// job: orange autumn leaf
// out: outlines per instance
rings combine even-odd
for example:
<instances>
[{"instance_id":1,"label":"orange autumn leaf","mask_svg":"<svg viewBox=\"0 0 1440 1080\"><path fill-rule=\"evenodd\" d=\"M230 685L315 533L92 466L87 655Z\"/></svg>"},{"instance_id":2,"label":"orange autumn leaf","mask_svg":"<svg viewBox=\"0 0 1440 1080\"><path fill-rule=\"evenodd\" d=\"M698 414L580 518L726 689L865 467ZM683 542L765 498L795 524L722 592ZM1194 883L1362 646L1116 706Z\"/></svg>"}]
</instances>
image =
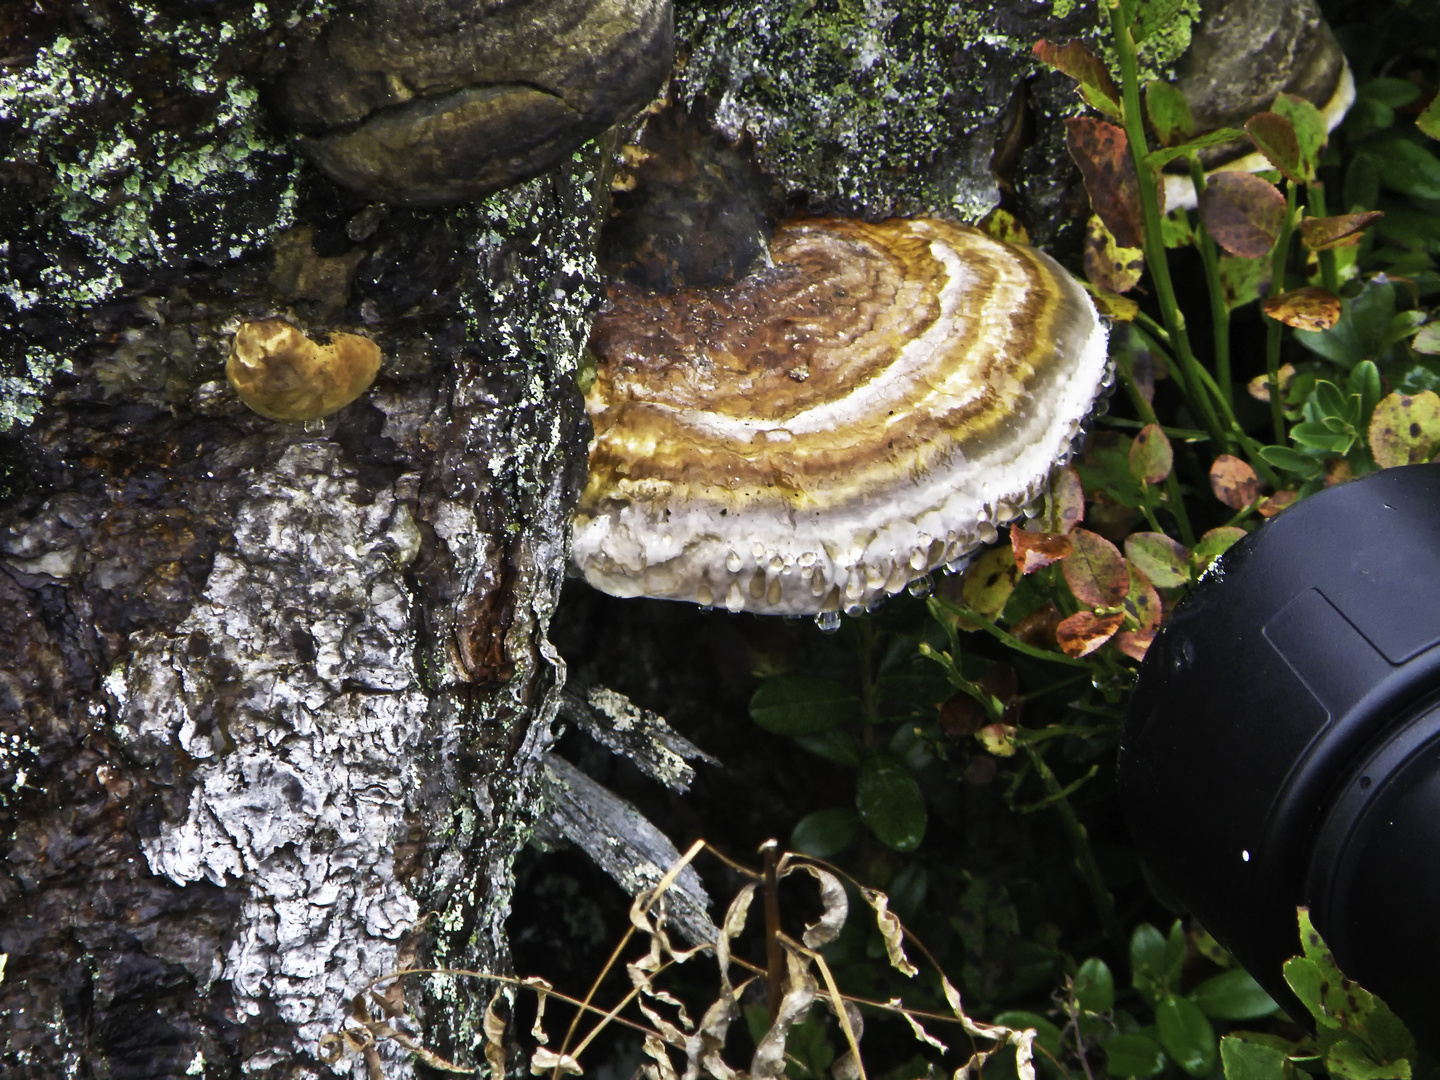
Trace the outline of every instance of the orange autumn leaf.
<instances>
[{"instance_id":1,"label":"orange autumn leaf","mask_svg":"<svg viewBox=\"0 0 1440 1080\"><path fill-rule=\"evenodd\" d=\"M1057 628L1057 640L1063 652L1073 658L1081 658L1097 650L1119 630L1124 621L1124 614L1119 612L1101 616L1092 611L1081 611L1063 620Z\"/></svg>"}]
</instances>

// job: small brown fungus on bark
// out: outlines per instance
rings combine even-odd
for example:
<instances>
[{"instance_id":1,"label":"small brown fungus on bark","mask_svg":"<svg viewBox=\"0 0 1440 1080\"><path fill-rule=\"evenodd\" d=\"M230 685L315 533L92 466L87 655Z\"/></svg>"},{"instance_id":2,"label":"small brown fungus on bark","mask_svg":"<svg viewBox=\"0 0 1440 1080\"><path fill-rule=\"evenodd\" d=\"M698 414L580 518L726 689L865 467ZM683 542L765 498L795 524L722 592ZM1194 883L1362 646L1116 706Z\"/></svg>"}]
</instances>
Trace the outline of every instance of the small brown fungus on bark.
<instances>
[{"instance_id":1,"label":"small brown fungus on bark","mask_svg":"<svg viewBox=\"0 0 1440 1080\"><path fill-rule=\"evenodd\" d=\"M270 420L304 421L328 416L354 401L370 387L379 371L381 356L378 346L367 338L349 333L332 333L328 344L318 344L284 319L274 318L243 323L236 334L226 366L228 382L249 408Z\"/></svg>"},{"instance_id":2,"label":"small brown fungus on bark","mask_svg":"<svg viewBox=\"0 0 1440 1080\"><path fill-rule=\"evenodd\" d=\"M1065 458L1107 374L1106 331L1086 294L1056 262L1034 249L998 241L975 229L936 220L813 219L783 223L771 243L772 264L731 286L658 295L616 284L589 340L598 368L586 402L594 426L589 477L573 523L573 559L591 585L616 595L665 597L774 615L860 610L989 541L1046 487L1054 463Z\"/></svg>"}]
</instances>

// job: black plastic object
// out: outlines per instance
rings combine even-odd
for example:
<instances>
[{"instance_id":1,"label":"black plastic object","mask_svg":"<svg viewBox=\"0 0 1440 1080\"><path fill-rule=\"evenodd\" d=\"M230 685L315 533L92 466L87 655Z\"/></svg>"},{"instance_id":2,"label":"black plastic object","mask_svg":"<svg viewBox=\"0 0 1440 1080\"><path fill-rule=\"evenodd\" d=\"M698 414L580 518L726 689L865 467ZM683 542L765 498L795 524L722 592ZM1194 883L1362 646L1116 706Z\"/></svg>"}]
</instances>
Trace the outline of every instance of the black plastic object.
<instances>
[{"instance_id":1,"label":"black plastic object","mask_svg":"<svg viewBox=\"0 0 1440 1080\"><path fill-rule=\"evenodd\" d=\"M1119 750L1119 784L1127 821L1150 870L1297 1020L1307 1018L1283 982L1282 964L1299 950L1295 908L1304 903L1345 973L1385 999L1433 1054L1440 1039L1440 728L1440 464L1391 469L1315 494L1262 526L1220 558L1160 632L1142 665Z\"/></svg>"}]
</instances>

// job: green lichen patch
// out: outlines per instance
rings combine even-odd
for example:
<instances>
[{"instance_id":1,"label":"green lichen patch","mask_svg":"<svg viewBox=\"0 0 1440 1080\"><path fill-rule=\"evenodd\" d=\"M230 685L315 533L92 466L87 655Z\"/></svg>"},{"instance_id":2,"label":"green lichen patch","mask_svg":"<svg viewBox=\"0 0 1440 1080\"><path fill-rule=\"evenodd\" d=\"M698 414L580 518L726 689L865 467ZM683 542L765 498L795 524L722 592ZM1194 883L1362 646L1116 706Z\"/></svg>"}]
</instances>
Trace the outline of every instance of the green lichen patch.
<instances>
[{"instance_id":1,"label":"green lichen patch","mask_svg":"<svg viewBox=\"0 0 1440 1080\"><path fill-rule=\"evenodd\" d=\"M940 213L974 221L999 203L999 191L988 170L1002 117L1015 89L1036 70L1030 48L1042 34L1081 36L1093 33L1097 16L1092 4L1070 4L1064 16L1035 17L1033 5L1000 1L981 10L932 0L807 0L781 9L762 0L735 0L729 3L683 5L677 12L677 37L691 50L677 82L687 105L703 95L712 105L717 126L732 136L745 129L755 137L761 165L811 208L883 216L893 214Z\"/></svg>"}]
</instances>

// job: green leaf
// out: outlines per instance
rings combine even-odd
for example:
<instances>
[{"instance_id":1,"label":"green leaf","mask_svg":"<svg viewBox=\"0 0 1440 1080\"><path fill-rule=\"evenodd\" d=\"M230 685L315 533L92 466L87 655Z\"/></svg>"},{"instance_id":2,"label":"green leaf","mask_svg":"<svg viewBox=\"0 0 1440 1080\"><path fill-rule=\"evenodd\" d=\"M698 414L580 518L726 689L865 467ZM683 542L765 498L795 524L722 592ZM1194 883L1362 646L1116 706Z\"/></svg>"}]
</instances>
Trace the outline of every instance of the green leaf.
<instances>
[{"instance_id":1,"label":"green leaf","mask_svg":"<svg viewBox=\"0 0 1440 1080\"><path fill-rule=\"evenodd\" d=\"M927 821L927 812L924 798L914 777L903 765L887 757L876 755L862 762L856 784L856 806L861 817L877 838L887 846L900 851L914 851L924 837Z\"/></svg>"},{"instance_id":2,"label":"green leaf","mask_svg":"<svg viewBox=\"0 0 1440 1080\"><path fill-rule=\"evenodd\" d=\"M1260 457L1273 467L1292 473L1306 479L1317 477L1324 467L1314 458L1289 447L1274 445L1260 447L1259 452Z\"/></svg>"},{"instance_id":3,"label":"green leaf","mask_svg":"<svg viewBox=\"0 0 1440 1080\"><path fill-rule=\"evenodd\" d=\"M1341 317L1331 329L1323 331L1295 331L1295 339L1308 349L1349 369L1362 360L1378 357L1383 350L1382 341L1396 313L1395 285L1385 282L1377 282L1372 280L1358 296L1345 302Z\"/></svg>"},{"instance_id":4,"label":"green leaf","mask_svg":"<svg viewBox=\"0 0 1440 1080\"><path fill-rule=\"evenodd\" d=\"M1327 128L1324 118L1314 104L1302 97L1283 92L1277 96L1272 108L1274 113L1289 121L1293 128L1299 149L1299 178L1308 183L1315 179L1321 155L1327 140Z\"/></svg>"},{"instance_id":5,"label":"green leaf","mask_svg":"<svg viewBox=\"0 0 1440 1080\"><path fill-rule=\"evenodd\" d=\"M1433 138L1440 139L1440 95L1437 95L1416 118L1416 124L1418 129Z\"/></svg>"},{"instance_id":6,"label":"green leaf","mask_svg":"<svg viewBox=\"0 0 1440 1080\"><path fill-rule=\"evenodd\" d=\"M1106 1074L1117 1080L1132 1078L1140 1080L1155 1076L1164 1070L1167 1062L1165 1052L1155 1040L1142 1034L1121 1034L1106 1040L1100 1045L1106 1054Z\"/></svg>"},{"instance_id":7,"label":"green leaf","mask_svg":"<svg viewBox=\"0 0 1440 1080\"><path fill-rule=\"evenodd\" d=\"M1338 1080L1411 1080L1411 1069L1409 1059L1402 1059L1379 1063L1359 1040L1351 1036L1344 1036L1333 1044L1326 1055L1325 1064L1331 1075Z\"/></svg>"},{"instance_id":8,"label":"green leaf","mask_svg":"<svg viewBox=\"0 0 1440 1080\"><path fill-rule=\"evenodd\" d=\"M861 713L859 697L843 684L811 675L780 675L769 678L760 685L750 702L750 715L757 724L768 731L791 736L816 735L859 721Z\"/></svg>"},{"instance_id":9,"label":"green leaf","mask_svg":"<svg viewBox=\"0 0 1440 1080\"><path fill-rule=\"evenodd\" d=\"M1074 979L1074 990L1076 998L1082 1008L1092 1012L1108 1012L1114 1005L1114 986L1113 977L1107 965L1100 958L1090 957L1082 963Z\"/></svg>"},{"instance_id":10,"label":"green leaf","mask_svg":"<svg viewBox=\"0 0 1440 1080\"><path fill-rule=\"evenodd\" d=\"M1173 465L1173 451L1168 439L1159 424L1147 424L1136 436L1132 443L1129 454L1130 469L1135 479L1151 484L1160 484L1168 476Z\"/></svg>"},{"instance_id":11,"label":"green leaf","mask_svg":"<svg viewBox=\"0 0 1440 1080\"><path fill-rule=\"evenodd\" d=\"M1311 922L1308 910L1302 907L1297 909L1304 956L1287 961L1284 970L1286 980L1322 1027L1363 1034L1366 1043L1380 1052L1386 1062L1412 1058L1415 1053L1414 1040L1403 1024L1383 1001L1343 975L1327 945ZM1295 966L1293 980L1291 966Z\"/></svg>"},{"instance_id":12,"label":"green leaf","mask_svg":"<svg viewBox=\"0 0 1440 1080\"><path fill-rule=\"evenodd\" d=\"M1191 1076L1206 1077L1214 1068L1217 1056L1217 1042L1212 1026L1198 1006L1184 998L1172 996L1160 1002L1156 1009L1156 1018L1162 1045L1168 1054Z\"/></svg>"},{"instance_id":13,"label":"green leaf","mask_svg":"<svg viewBox=\"0 0 1440 1080\"><path fill-rule=\"evenodd\" d=\"M1130 947L1130 960L1133 976L1133 985L1153 1003L1169 996L1172 986L1178 984L1185 955L1184 931L1177 919L1168 939L1153 926L1147 923L1138 925L1132 935Z\"/></svg>"},{"instance_id":14,"label":"green leaf","mask_svg":"<svg viewBox=\"0 0 1440 1080\"><path fill-rule=\"evenodd\" d=\"M1173 84L1158 80L1147 83L1145 89L1145 108L1152 127L1162 145L1171 146L1188 140L1194 133L1194 123L1186 96Z\"/></svg>"},{"instance_id":15,"label":"green leaf","mask_svg":"<svg viewBox=\"0 0 1440 1080\"><path fill-rule=\"evenodd\" d=\"M1206 979L1187 996L1209 1017L1225 1020L1249 1020L1269 1016L1279 1007L1248 972L1242 969L1234 969Z\"/></svg>"},{"instance_id":16,"label":"green leaf","mask_svg":"<svg viewBox=\"0 0 1440 1080\"><path fill-rule=\"evenodd\" d=\"M1327 380L1318 380L1314 389L1314 399L1321 409L1325 416L1338 417L1345 417L1347 413L1346 399L1337 386Z\"/></svg>"},{"instance_id":17,"label":"green leaf","mask_svg":"<svg viewBox=\"0 0 1440 1080\"><path fill-rule=\"evenodd\" d=\"M1217 558L1247 534L1245 530L1237 526L1222 526L1208 531L1201 536L1192 552L1192 556L1197 568L1203 572Z\"/></svg>"},{"instance_id":18,"label":"green leaf","mask_svg":"<svg viewBox=\"0 0 1440 1080\"><path fill-rule=\"evenodd\" d=\"M1298 446L1313 449L1329 455L1342 456L1349 452L1355 441L1355 435L1334 432L1322 422L1304 422L1294 426L1289 434Z\"/></svg>"},{"instance_id":19,"label":"green leaf","mask_svg":"<svg viewBox=\"0 0 1440 1080\"><path fill-rule=\"evenodd\" d=\"M1221 1039L1220 1052L1225 1080L1283 1080L1285 1073L1284 1066L1288 1056L1284 1051L1252 1042L1238 1036L1231 1035Z\"/></svg>"},{"instance_id":20,"label":"green leaf","mask_svg":"<svg viewBox=\"0 0 1440 1080\"><path fill-rule=\"evenodd\" d=\"M814 735L802 735L792 736L795 742L810 753L843 766L853 768L858 767L862 757L859 744L854 735L847 731L833 730Z\"/></svg>"},{"instance_id":21,"label":"green leaf","mask_svg":"<svg viewBox=\"0 0 1440 1080\"><path fill-rule=\"evenodd\" d=\"M1425 322L1427 317L1426 312L1415 310L1397 312L1390 321L1381 340L1382 350L1397 342L1411 337Z\"/></svg>"},{"instance_id":22,"label":"green leaf","mask_svg":"<svg viewBox=\"0 0 1440 1080\"><path fill-rule=\"evenodd\" d=\"M1034 1028L1037 1032L1036 1044L1058 1058L1062 1051L1062 1033L1054 1023L1042 1015L1022 1010L1011 1010L999 1014L992 1019L994 1024L1016 1029Z\"/></svg>"},{"instance_id":23,"label":"green leaf","mask_svg":"<svg viewBox=\"0 0 1440 1080\"><path fill-rule=\"evenodd\" d=\"M1125 555L1157 588L1174 588L1187 584L1190 579L1190 551L1181 544L1162 533L1143 532L1130 534L1125 540Z\"/></svg>"},{"instance_id":24,"label":"green leaf","mask_svg":"<svg viewBox=\"0 0 1440 1080\"><path fill-rule=\"evenodd\" d=\"M792 830L791 847L795 851L818 858L829 859L843 851L852 842L858 831L860 820L853 809L846 807L837 807L815 811L801 819Z\"/></svg>"},{"instance_id":25,"label":"green leaf","mask_svg":"<svg viewBox=\"0 0 1440 1080\"><path fill-rule=\"evenodd\" d=\"M1343 193L1345 207L1351 210L1361 210L1373 208L1379 200L1380 186L1379 169L1374 159L1363 153L1357 153L1350 163L1346 170Z\"/></svg>"},{"instance_id":26,"label":"green leaf","mask_svg":"<svg viewBox=\"0 0 1440 1080\"><path fill-rule=\"evenodd\" d=\"M1380 180L1385 186L1400 193L1423 199L1440 199L1440 159L1420 144L1403 138L1367 144L1367 151L1378 159Z\"/></svg>"},{"instance_id":27,"label":"green leaf","mask_svg":"<svg viewBox=\"0 0 1440 1080\"><path fill-rule=\"evenodd\" d=\"M1369 420L1381 397L1382 387L1378 367L1371 361L1366 360L1360 363L1351 371L1348 381L1348 390L1353 395L1358 395L1361 400L1359 425L1368 426Z\"/></svg>"},{"instance_id":28,"label":"green leaf","mask_svg":"<svg viewBox=\"0 0 1440 1080\"><path fill-rule=\"evenodd\" d=\"M1152 151L1145 156L1144 161L1153 169L1159 169L1173 161L1188 154L1213 146L1232 142L1247 137L1244 129L1226 127L1214 130L1178 145Z\"/></svg>"},{"instance_id":29,"label":"green leaf","mask_svg":"<svg viewBox=\"0 0 1440 1080\"><path fill-rule=\"evenodd\" d=\"M1380 102L1392 108L1399 108L1414 102L1420 95L1420 88L1408 79L1385 77L1368 80L1357 88L1357 97Z\"/></svg>"}]
</instances>

